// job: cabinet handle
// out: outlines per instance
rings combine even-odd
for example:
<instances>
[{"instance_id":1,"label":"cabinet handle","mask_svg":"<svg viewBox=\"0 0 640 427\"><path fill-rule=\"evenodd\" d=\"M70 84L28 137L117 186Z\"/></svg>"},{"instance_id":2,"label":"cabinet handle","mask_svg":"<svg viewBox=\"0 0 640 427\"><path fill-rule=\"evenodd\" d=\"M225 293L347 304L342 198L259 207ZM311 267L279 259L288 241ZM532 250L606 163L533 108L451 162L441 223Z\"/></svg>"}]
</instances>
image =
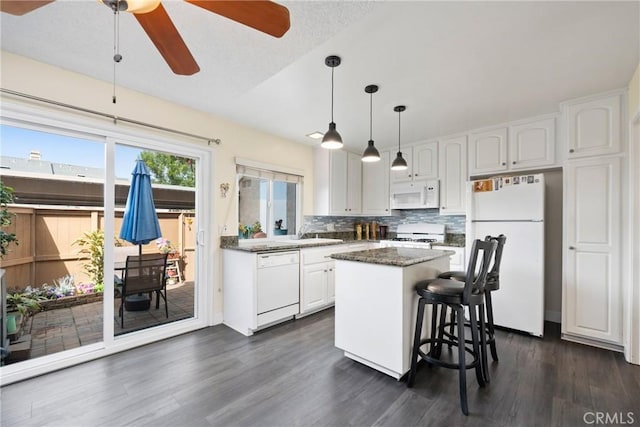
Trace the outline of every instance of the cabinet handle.
<instances>
[{"instance_id":1,"label":"cabinet handle","mask_svg":"<svg viewBox=\"0 0 640 427\"><path fill-rule=\"evenodd\" d=\"M414 173L414 177L418 176L417 172L415 175Z\"/></svg>"},{"instance_id":2,"label":"cabinet handle","mask_svg":"<svg viewBox=\"0 0 640 427\"><path fill-rule=\"evenodd\" d=\"M511 163L515 165L516 163L516 161L514 161Z\"/></svg>"},{"instance_id":3,"label":"cabinet handle","mask_svg":"<svg viewBox=\"0 0 640 427\"><path fill-rule=\"evenodd\" d=\"M322 270L325 272L327 272L327 270Z\"/></svg>"},{"instance_id":4,"label":"cabinet handle","mask_svg":"<svg viewBox=\"0 0 640 427\"><path fill-rule=\"evenodd\" d=\"M569 250L574 250L577 249L573 246L569 246Z\"/></svg>"},{"instance_id":5,"label":"cabinet handle","mask_svg":"<svg viewBox=\"0 0 640 427\"><path fill-rule=\"evenodd\" d=\"M410 174L408 174L408 177L410 178L413 176Z\"/></svg>"},{"instance_id":6,"label":"cabinet handle","mask_svg":"<svg viewBox=\"0 0 640 427\"><path fill-rule=\"evenodd\" d=\"M574 149L570 149L569 152L570 153L574 153L575 150Z\"/></svg>"},{"instance_id":7,"label":"cabinet handle","mask_svg":"<svg viewBox=\"0 0 640 427\"><path fill-rule=\"evenodd\" d=\"M329 269L330 272L334 270L333 269Z\"/></svg>"},{"instance_id":8,"label":"cabinet handle","mask_svg":"<svg viewBox=\"0 0 640 427\"><path fill-rule=\"evenodd\" d=\"M502 166L506 166L506 162L502 162Z\"/></svg>"}]
</instances>

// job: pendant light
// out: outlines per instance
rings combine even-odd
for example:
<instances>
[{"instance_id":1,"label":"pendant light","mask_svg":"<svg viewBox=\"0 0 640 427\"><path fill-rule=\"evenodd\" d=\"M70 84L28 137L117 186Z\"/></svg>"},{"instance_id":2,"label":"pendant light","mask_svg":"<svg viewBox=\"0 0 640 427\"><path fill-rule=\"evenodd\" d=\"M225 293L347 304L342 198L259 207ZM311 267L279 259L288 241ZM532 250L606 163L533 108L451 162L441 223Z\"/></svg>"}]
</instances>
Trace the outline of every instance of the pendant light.
<instances>
[{"instance_id":1,"label":"pendant light","mask_svg":"<svg viewBox=\"0 0 640 427\"><path fill-rule=\"evenodd\" d=\"M370 136L367 147L364 152L361 160L364 162L375 162L380 160L380 155L377 149L375 148L373 139L372 138L372 101L373 93L375 93L379 90L377 85L369 85L365 87L365 92L370 94Z\"/></svg>"},{"instance_id":2,"label":"pendant light","mask_svg":"<svg viewBox=\"0 0 640 427\"><path fill-rule=\"evenodd\" d=\"M341 136L336 130L336 126L333 120L334 88L334 68L340 65L341 61L340 57L332 55L327 57L325 60L325 64L332 69L331 78L331 121L329 125L329 130L325 134L322 140L321 145L322 148L331 149L337 149L342 148L343 144Z\"/></svg>"},{"instance_id":3,"label":"pendant light","mask_svg":"<svg viewBox=\"0 0 640 427\"><path fill-rule=\"evenodd\" d=\"M406 170L408 167L406 160L402 157L402 153L400 150L400 116L402 112L406 110L406 106L397 106L393 108L395 112L398 112L398 120L399 124L398 129L398 149L397 156L392 163L391 168L393 170Z\"/></svg>"}]
</instances>

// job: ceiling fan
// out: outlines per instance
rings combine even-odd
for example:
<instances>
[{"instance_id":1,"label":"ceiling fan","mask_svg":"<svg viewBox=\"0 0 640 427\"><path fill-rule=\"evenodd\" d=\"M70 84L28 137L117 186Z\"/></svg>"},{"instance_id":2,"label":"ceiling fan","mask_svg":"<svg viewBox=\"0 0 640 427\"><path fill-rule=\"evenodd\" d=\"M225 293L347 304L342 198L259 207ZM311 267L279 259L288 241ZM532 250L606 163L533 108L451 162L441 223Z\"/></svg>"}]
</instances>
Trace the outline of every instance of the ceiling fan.
<instances>
[{"instance_id":1,"label":"ceiling fan","mask_svg":"<svg viewBox=\"0 0 640 427\"><path fill-rule=\"evenodd\" d=\"M98 0L108 6L114 11L125 11L133 14L174 73L181 75L192 75L198 72L200 68L159 0ZM183 0L199 7L278 38L283 36L290 27L289 13L288 8L268 0ZM15 15L23 15L55 1L56 0L0 0L0 11Z\"/></svg>"}]
</instances>

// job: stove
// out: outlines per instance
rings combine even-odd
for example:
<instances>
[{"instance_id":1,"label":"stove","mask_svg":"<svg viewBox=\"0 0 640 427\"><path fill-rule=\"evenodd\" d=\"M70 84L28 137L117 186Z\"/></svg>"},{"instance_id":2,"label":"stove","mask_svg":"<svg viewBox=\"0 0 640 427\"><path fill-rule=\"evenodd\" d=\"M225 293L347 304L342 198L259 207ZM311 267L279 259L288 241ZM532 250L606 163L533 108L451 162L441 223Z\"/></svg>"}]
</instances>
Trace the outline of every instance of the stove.
<instances>
[{"instance_id":1,"label":"stove","mask_svg":"<svg viewBox=\"0 0 640 427\"><path fill-rule=\"evenodd\" d=\"M444 242L445 234L445 225L439 224L417 223L415 224L399 224L397 230L397 235L394 239L380 241L382 247L392 247L431 248L431 243L439 243Z\"/></svg>"}]
</instances>

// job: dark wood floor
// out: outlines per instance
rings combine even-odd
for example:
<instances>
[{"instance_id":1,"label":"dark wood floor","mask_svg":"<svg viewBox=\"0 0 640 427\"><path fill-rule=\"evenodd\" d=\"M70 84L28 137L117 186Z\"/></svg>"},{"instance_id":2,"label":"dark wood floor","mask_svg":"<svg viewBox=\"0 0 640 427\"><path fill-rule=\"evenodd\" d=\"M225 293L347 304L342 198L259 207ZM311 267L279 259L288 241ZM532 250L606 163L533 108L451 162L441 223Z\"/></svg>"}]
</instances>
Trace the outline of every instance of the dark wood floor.
<instances>
[{"instance_id":1,"label":"dark wood floor","mask_svg":"<svg viewBox=\"0 0 640 427\"><path fill-rule=\"evenodd\" d=\"M621 354L561 341L557 325L549 323L544 340L498 330L500 361L491 365L492 383L484 389L478 388L473 371L468 372L470 416L466 417L460 412L456 371L436 368L421 368L414 388L346 358L333 345L333 309L272 328L247 338L224 326L216 326L11 385L2 388L1 426L211 426L467 426L585 426L583 418L588 412L633 413L634 424L640 424L640 367L626 363Z\"/></svg>"}]
</instances>

